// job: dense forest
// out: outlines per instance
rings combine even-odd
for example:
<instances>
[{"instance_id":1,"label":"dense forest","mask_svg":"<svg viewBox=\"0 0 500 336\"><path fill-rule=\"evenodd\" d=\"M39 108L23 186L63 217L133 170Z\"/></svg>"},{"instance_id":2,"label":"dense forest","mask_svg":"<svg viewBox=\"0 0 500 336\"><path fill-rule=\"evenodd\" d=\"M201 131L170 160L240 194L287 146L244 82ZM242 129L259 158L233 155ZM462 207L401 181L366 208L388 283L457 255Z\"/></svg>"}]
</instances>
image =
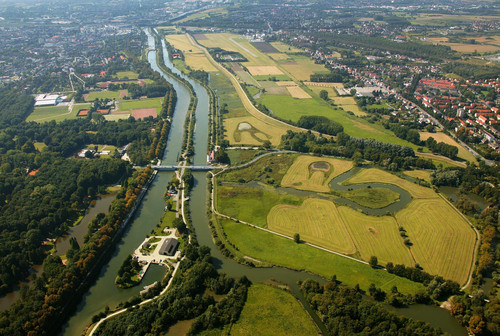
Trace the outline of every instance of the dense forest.
<instances>
[{"instance_id":1,"label":"dense forest","mask_svg":"<svg viewBox=\"0 0 500 336\"><path fill-rule=\"evenodd\" d=\"M33 110L34 101L33 97L22 93L15 89L4 88L0 88L0 128L3 128L9 125L15 125L23 121Z\"/></svg>"}]
</instances>

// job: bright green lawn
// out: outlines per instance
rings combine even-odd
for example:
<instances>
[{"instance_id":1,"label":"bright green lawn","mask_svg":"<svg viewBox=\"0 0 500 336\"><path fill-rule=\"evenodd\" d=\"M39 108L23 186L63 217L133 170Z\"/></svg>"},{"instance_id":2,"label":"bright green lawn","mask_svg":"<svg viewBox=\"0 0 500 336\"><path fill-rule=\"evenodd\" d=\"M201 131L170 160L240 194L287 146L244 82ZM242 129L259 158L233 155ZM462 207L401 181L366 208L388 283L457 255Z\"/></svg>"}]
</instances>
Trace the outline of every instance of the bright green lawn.
<instances>
[{"instance_id":1,"label":"bright green lawn","mask_svg":"<svg viewBox=\"0 0 500 336\"><path fill-rule=\"evenodd\" d=\"M220 97L220 106L227 104L228 113L224 115L224 118L241 117L248 116L248 113L244 107L236 91L227 77L219 72L210 75L210 85L216 92L218 97Z\"/></svg>"},{"instance_id":2,"label":"bright green lawn","mask_svg":"<svg viewBox=\"0 0 500 336\"><path fill-rule=\"evenodd\" d=\"M245 305L237 322L232 325L230 329L230 334L235 336L280 335L295 335L299 336L318 335L318 332L314 323L299 302L288 292L264 284L254 283L249 289L247 299Z\"/></svg>"},{"instance_id":3,"label":"bright green lawn","mask_svg":"<svg viewBox=\"0 0 500 336\"><path fill-rule=\"evenodd\" d=\"M161 110L162 99L164 98L148 98L146 99L126 100L120 101L119 108L120 111L130 110L134 109L151 108L156 107L158 112L160 108Z\"/></svg>"},{"instance_id":4,"label":"bright green lawn","mask_svg":"<svg viewBox=\"0 0 500 336\"><path fill-rule=\"evenodd\" d=\"M89 102L93 102L96 98L103 99L107 98L112 100L113 99L119 99L120 95L120 91L97 91L93 92L90 92L88 96L87 96L85 100Z\"/></svg>"},{"instance_id":5,"label":"bright green lawn","mask_svg":"<svg viewBox=\"0 0 500 336\"><path fill-rule=\"evenodd\" d=\"M138 73L131 71L120 71L122 72L117 72L116 77L121 80L124 79L138 79L139 77Z\"/></svg>"},{"instance_id":6,"label":"bright green lawn","mask_svg":"<svg viewBox=\"0 0 500 336\"><path fill-rule=\"evenodd\" d=\"M393 133L385 129L381 125L371 124L363 119L351 116L347 112L332 108L326 103L314 98L310 99L296 99L286 95L274 95L264 94L257 100L272 111L273 115L285 120L289 120L295 122L302 116L310 115L323 116L342 124L344 128L344 132L351 136L365 138L372 138L380 141L398 144L416 148L416 146L395 136Z\"/></svg>"},{"instance_id":7,"label":"bright green lawn","mask_svg":"<svg viewBox=\"0 0 500 336\"><path fill-rule=\"evenodd\" d=\"M423 285L388 273L384 270L374 269L367 265L302 244L298 244L291 240L239 223L228 220L220 220L229 241L236 245L240 252L248 256L270 262L275 264L300 270L306 270L329 279L335 274L338 280L350 286L360 285L363 290L367 290L371 283L388 292L393 286L397 286L398 290L403 293L413 293L424 289Z\"/></svg>"},{"instance_id":8,"label":"bright green lawn","mask_svg":"<svg viewBox=\"0 0 500 336\"><path fill-rule=\"evenodd\" d=\"M68 106L50 106L48 107L35 107L33 112L27 117L26 121L45 122L54 120L58 122L68 119L75 119L77 111L74 109L70 112L68 112Z\"/></svg>"},{"instance_id":9,"label":"bright green lawn","mask_svg":"<svg viewBox=\"0 0 500 336\"><path fill-rule=\"evenodd\" d=\"M157 236L166 235L163 231L168 225L171 229L173 220L176 218L176 214L175 207L176 209L176 204L177 203L173 202L172 211L165 211L160 223L155 227L153 235Z\"/></svg>"}]
</instances>

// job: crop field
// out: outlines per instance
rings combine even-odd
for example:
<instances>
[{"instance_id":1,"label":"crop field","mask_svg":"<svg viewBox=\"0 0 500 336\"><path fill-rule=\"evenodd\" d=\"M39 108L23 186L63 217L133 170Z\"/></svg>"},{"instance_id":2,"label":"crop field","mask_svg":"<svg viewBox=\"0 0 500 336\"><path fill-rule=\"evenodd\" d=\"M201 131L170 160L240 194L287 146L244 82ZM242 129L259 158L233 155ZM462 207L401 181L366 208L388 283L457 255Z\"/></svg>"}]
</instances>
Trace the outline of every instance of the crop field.
<instances>
[{"instance_id":1,"label":"crop field","mask_svg":"<svg viewBox=\"0 0 500 336\"><path fill-rule=\"evenodd\" d=\"M279 81L275 83L277 84L275 85L282 86L298 86L298 84L293 81Z\"/></svg>"},{"instance_id":2,"label":"crop field","mask_svg":"<svg viewBox=\"0 0 500 336\"><path fill-rule=\"evenodd\" d=\"M298 336L311 335L317 335L318 332L314 323L298 301L289 292L263 284L255 283L248 289L248 296L238 321L231 325L229 332L223 334L237 336L272 335L294 335Z\"/></svg>"},{"instance_id":3,"label":"crop field","mask_svg":"<svg viewBox=\"0 0 500 336\"><path fill-rule=\"evenodd\" d=\"M498 20L498 17L492 16L482 16L464 15L442 14L419 14L417 18L410 20L412 24L420 25L427 26L425 25L440 26L451 26L456 25L463 24L468 21L493 21Z\"/></svg>"},{"instance_id":4,"label":"crop field","mask_svg":"<svg viewBox=\"0 0 500 336\"><path fill-rule=\"evenodd\" d=\"M268 56L272 58L273 60L278 61L288 60L292 61L292 59L290 59L290 56L284 53L268 53Z\"/></svg>"},{"instance_id":5,"label":"crop field","mask_svg":"<svg viewBox=\"0 0 500 336\"><path fill-rule=\"evenodd\" d=\"M342 108L346 111L351 111L357 116L364 116L368 114L361 110L357 104L353 97L339 97L335 88L336 87L325 87L314 85L310 85L306 87L319 96L320 91L324 90L328 92L328 98L332 100L337 106ZM329 84L335 84L333 83L326 83Z\"/></svg>"},{"instance_id":6,"label":"crop field","mask_svg":"<svg viewBox=\"0 0 500 336\"><path fill-rule=\"evenodd\" d=\"M217 90L217 94L220 98L220 105L227 104L228 113L223 115L225 120L229 118L250 116L243 105L236 91L232 85L229 79L222 73L218 72L210 76L210 86Z\"/></svg>"},{"instance_id":7,"label":"crop field","mask_svg":"<svg viewBox=\"0 0 500 336\"><path fill-rule=\"evenodd\" d=\"M270 87L266 89L266 93L274 95L290 95L290 93L288 89L287 91L287 87L281 86L273 86L275 87Z\"/></svg>"},{"instance_id":8,"label":"crop field","mask_svg":"<svg viewBox=\"0 0 500 336\"><path fill-rule=\"evenodd\" d=\"M308 198L299 206L281 204L272 208L267 217L268 227L271 230L292 237L295 233L299 233L301 238L306 242L321 246L344 254L352 254L356 252L356 248L350 237L345 224L337 208L333 202L321 199Z\"/></svg>"},{"instance_id":9,"label":"crop field","mask_svg":"<svg viewBox=\"0 0 500 336\"><path fill-rule=\"evenodd\" d=\"M255 47L260 51L264 53L277 53L280 51L277 49L269 43L267 42L252 42L251 44Z\"/></svg>"},{"instance_id":10,"label":"crop field","mask_svg":"<svg viewBox=\"0 0 500 336\"><path fill-rule=\"evenodd\" d=\"M327 83L315 82L311 82L305 81L304 84L309 87L310 86L320 87L335 88L344 88L344 87L343 83Z\"/></svg>"},{"instance_id":11,"label":"crop field","mask_svg":"<svg viewBox=\"0 0 500 336\"><path fill-rule=\"evenodd\" d=\"M271 42L270 44L279 51L283 53L293 53L302 52L304 51L293 46L286 44L282 42Z\"/></svg>"},{"instance_id":12,"label":"crop field","mask_svg":"<svg viewBox=\"0 0 500 336\"><path fill-rule=\"evenodd\" d=\"M227 10L224 8L213 8L202 11L189 15L186 17L184 17L177 21L174 21L178 24L179 23L183 23L188 21L206 18L211 16L215 16L227 14Z\"/></svg>"},{"instance_id":13,"label":"crop field","mask_svg":"<svg viewBox=\"0 0 500 336\"><path fill-rule=\"evenodd\" d=\"M320 64L315 64L309 57L305 56L300 56L292 55L292 62L284 62L280 63L280 66L292 75L295 79L303 81L310 81L310 75L316 73L326 73L330 72L322 65Z\"/></svg>"},{"instance_id":14,"label":"crop field","mask_svg":"<svg viewBox=\"0 0 500 336\"><path fill-rule=\"evenodd\" d=\"M291 79L288 75L284 74L280 74L282 75L257 75L253 76L254 79L258 81L270 81L274 83L274 82L279 81L291 81Z\"/></svg>"},{"instance_id":15,"label":"crop field","mask_svg":"<svg viewBox=\"0 0 500 336\"><path fill-rule=\"evenodd\" d=\"M301 197L292 195L280 194L275 193L272 189L265 190L242 186L229 186L223 185L217 187L217 209L222 213L231 217L251 223L258 226L267 227L267 216L270 211L275 205L282 204L300 205L304 201Z\"/></svg>"},{"instance_id":16,"label":"crop field","mask_svg":"<svg viewBox=\"0 0 500 336\"><path fill-rule=\"evenodd\" d=\"M391 261L395 264L403 264L409 266L413 266L414 262L409 250L404 244L404 239L400 236L397 222L392 216L384 216L378 217L366 215L349 207L342 206L337 209L347 224L348 223L347 227L356 244L356 246L363 260L368 261L371 256L377 256L379 263L384 264Z\"/></svg>"},{"instance_id":17,"label":"crop field","mask_svg":"<svg viewBox=\"0 0 500 336\"><path fill-rule=\"evenodd\" d=\"M248 70L252 76L273 75L281 75L284 73L275 66L248 66L247 68Z\"/></svg>"},{"instance_id":18,"label":"crop field","mask_svg":"<svg viewBox=\"0 0 500 336\"><path fill-rule=\"evenodd\" d=\"M276 146L280 143L282 135L286 133L286 129L282 128L277 128L261 121L250 115L249 116L224 119L225 136L230 142L232 144L261 145L265 140L269 140L271 144ZM246 126L250 124L250 127Z\"/></svg>"},{"instance_id":19,"label":"crop field","mask_svg":"<svg viewBox=\"0 0 500 336\"><path fill-rule=\"evenodd\" d=\"M293 98L304 99L312 98L308 93L304 91L301 87L297 86L287 86L286 88L290 94Z\"/></svg>"},{"instance_id":20,"label":"crop field","mask_svg":"<svg viewBox=\"0 0 500 336\"><path fill-rule=\"evenodd\" d=\"M443 142L450 145L456 146L458 149L458 156L463 159L473 162L477 162L476 158L471 153L452 138L448 135L442 132L431 133L429 132L419 132L420 136L420 139L424 141L428 139L429 137L433 137L437 142Z\"/></svg>"},{"instance_id":21,"label":"crop field","mask_svg":"<svg viewBox=\"0 0 500 336\"><path fill-rule=\"evenodd\" d=\"M72 111L68 111L68 106L50 106L48 107L35 107L33 112L26 118L26 121L45 122L54 120L58 122L68 119L72 119L76 118L76 114L78 110L73 109Z\"/></svg>"},{"instance_id":22,"label":"crop field","mask_svg":"<svg viewBox=\"0 0 500 336\"><path fill-rule=\"evenodd\" d=\"M431 176L430 178L431 173L430 171L420 170L413 170L409 171L404 171L404 174L411 177L418 179L421 179L426 181L429 182L431 181Z\"/></svg>"},{"instance_id":23,"label":"crop field","mask_svg":"<svg viewBox=\"0 0 500 336\"><path fill-rule=\"evenodd\" d=\"M98 98L99 99L103 99L107 98L111 100L113 99L117 99L117 101L120 97L120 91L118 90L116 91L99 91L91 92L85 97L85 101L90 102L91 102Z\"/></svg>"},{"instance_id":24,"label":"crop field","mask_svg":"<svg viewBox=\"0 0 500 336\"><path fill-rule=\"evenodd\" d=\"M220 220L229 241L236 245L242 254L278 265L300 270L310 271L329 279L335 274L339 280L350 286L358 284L363 290L367 290L370 284L374 283L378 288L388 291L395 285L401 293L413 293L424 288L421 284L413 282L407 279L390 274L383 270L374 269L369 266L302 244L298 244L291 240L281 237L229 220Z\"/></svg>"},{"instance_id":25,"label":"crop field","mask_svg":"<svg viewBox=\"0 0 500 336\"><path fill-rule=\"evenodd\" d=\"M423 187L411 182L379 169L373 168L368 169L363 169L351 178L344 182L343 185L344 185L373 182L382 183L392 184L398 186L403 189L407 190L413 198L422 199L431 199L435 200L440 198L436 192L429 188Z\"/></svg>"},{"instance_id":26,"label":"crop field","mask_svg":"<svg viewBox=\"0 0 500 336\"><path fill-rule=\"evenodd\" d=\"M320 192L328 192L330 189L329 184L332 179L350 170L353 166L352 161L330 158L320 158L312 156L302 155L297 158L287 171L281 182L282 187L290 187L302 190L308 190ZM322 170L317 169L312 165L315 163L323 163L326 169Z\"/></svg>"},{"instance_id":27,"label":"crop field","mask_svg":"<svg viewBox=\"0 0 500 336\"><path fill-rule=\"evenodd\" d=\"M191 43L186 34L178 34L174 35L167 35L166 39L174 48L179 49L183 52L185 60L186 65L195 70L203 70L208 72L217 71L217 70L210 62L207 58L202 50L198 46L191 44Z\"/></svg>"},{"instance_id":28,"label":"crop field","mask_svg":"<svg viewBox=\"0 0 500 336\"><path fill-rule=\"evenodd\" d=\"M406 208L396 214L396 218L400 226L404 227L410 240L413 244L411 250L416 260L427 273L441 275L446 278L454 280L461 284L466 282L471 267L476 236L472 228L454 208L442 199L429 199L415 200Z\"/></svg>"}]
</instances>

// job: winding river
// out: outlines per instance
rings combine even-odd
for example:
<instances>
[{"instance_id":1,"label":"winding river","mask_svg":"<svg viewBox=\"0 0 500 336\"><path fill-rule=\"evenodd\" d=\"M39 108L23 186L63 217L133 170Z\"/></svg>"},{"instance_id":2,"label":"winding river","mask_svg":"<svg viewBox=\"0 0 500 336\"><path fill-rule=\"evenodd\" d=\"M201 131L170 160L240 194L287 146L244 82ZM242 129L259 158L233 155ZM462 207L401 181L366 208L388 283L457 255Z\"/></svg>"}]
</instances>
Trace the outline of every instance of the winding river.
<instances>
[{"instance_id":1,"label":"winding river","mask_svg":"<svg viewBox=\"0 0 500 336\"><path fill-rule=\"evenodd\" d=\"M123 236L108 264L101 271L99 276L82 300L73 316L65 326L61 334L70 336L79 335L89 323L92 316L104 310L107 305L112 309L120 302L138 294L143 286L139 286L125 290L118 289L113 283L119 267L127 255L131 253L142 241L145 236L153 229L160 219L164 210L163 193L173 173L160 172L152 184L133 221ZM320 320L305 302L298 290L297 281L309 278L324 282L323 278L304 272L300 272L278 267L268 268L251 268L224 257L213 243L206 213L208 198L206 172L193 172L195 183L190 199L193 223L199 243L210 247L214 264L217 269L233 277L247 276L251 281L262 282L272 279L289 284L292 291L303 304L307 311L320 327L323 333L327 334ZM178 80L163 73L157 65L155 51L150 51L148 57L151 67L165 77L174 87L177 93L177 102L165 153L162 161L166 164L175 164L181 149L185 120L190 98L187 90ZM173 66L168 57L168 52L162 40L164 62L172 71L189 81L193 87L198 98L196 113L196 125L194 137L195 154L193 160L193 165L205 165L208 140L209 97L203 86L185 76ZM419 319L430 322L453 335L466 335L464 329L454 320L439 319L438 323L430 319L439 316L444 317L449 315L445 310L435 307L425 306L426 315L430 318L419 317ZM160 279L164 272L162 268L153 268L148 271L141 285L146 285ZM154 50L155 44L154 39L147 31L149 48ZM412 317L412 307L398 313Z\"/></svg>"}]
</instances>

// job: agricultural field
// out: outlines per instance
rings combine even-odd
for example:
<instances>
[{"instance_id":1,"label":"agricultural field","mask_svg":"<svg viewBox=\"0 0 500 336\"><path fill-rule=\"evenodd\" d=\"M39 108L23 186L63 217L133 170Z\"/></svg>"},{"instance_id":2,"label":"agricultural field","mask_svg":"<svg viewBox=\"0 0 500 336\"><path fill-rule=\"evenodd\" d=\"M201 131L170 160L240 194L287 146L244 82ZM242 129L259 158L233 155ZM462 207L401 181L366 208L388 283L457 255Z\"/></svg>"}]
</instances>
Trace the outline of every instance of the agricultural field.
<instances>
[{"instance_id":1,"label":"agricultural field","mask_svg":"<svg viewBox=\"0 0 500 336\"><path fill-rule=\"evenodd\" d=\"M403 189L407 190L413 198L420 199L440 199L439 195L434 191L432 189L421 186L406 180L398 177L392 174L382 170L374 168L370 168L368 169L362 169L355 175L346 181L343 182L343 185L348 185L353 184L373 182L391 184L398 186Z\"/></svg>"},{"instance_id":2,"label":"agricultural field","mask_svg":"<svg viewBox=\"0 0 500 336\"><path fill-rule=\"evenodd\" d=\"M419 132L420 135L420 139L424 141L428 139L429 137L433 137L437 142L443 142L450 145L456 146L458 149L458 157L471 162L476 163L477 161L475 157L471 153L452 138L448 135L442 132L431 133L429 132Z\"/></svg>"},{"instance_id":3,"label":"agricultural field","mask_svg":"<svg viewBox=\"0 0 500 336\"><path fill-rule=\"evenodd\" d=\"M320 158L312 156L302 155L296 159L287 171L281 182L282 187L290 187L302 190L307 190L319 192L328 192L330 189L329 184L332 179L344 173L353 168L353 162L351 161L332 158Z\"/></svg>"},{"instance_id":4,"label":"agricultural field","mask_svg":"<svg viewBox=\"0 0 500 336\"><path fill-rule=\"evenodd\" d=\"M295 233L299 233L301 238L307 242L344 254L355 254L356 248L351 238L339 211L333 202L327 200L312 198L308 198L299 206L281 204L273 207L267 216L268 228L273 231L292 237Z\"/></svg>"},{"instance_id":5,"label":"agricultural field","mask_svg":"<svg viewBox=\"0 0 500 336\"><path fill-rule=\"evenodd\" d=\"M73 108L71 111L68 111L68 106L49 106L47 107L35 107L33 112L26 118L26 121L45 122L54 120L58 122L68 119L75 119L78 109Z\"/></svg>"},{"instance_id":6,"label":"agricultural field","mask_svg":"<svg viewBox=\"0 0 500 336\"><path fill-rule=\"evenodd\" d=\"M230 330L230 335L237 336L270 335L295 335L300 336L317 335L318 332L314 323L298 301L289 292L263 284L255 283L249 288L246 301L238 321L231 325Z\"/></svg>"},{"instance_id":7,"label":"agricultural field","mask_svg":"<svg viewBox=\"0 0 500 336\"><path fill-rule=\"evenodd\" d=\"M409 171L404 171L404 174L411 177L418 179L421 179L426 181L429 182L431 181L431 173L430 171L422 170L413 170Z\"/></svg>"},{"instance_id":8,"label":"agricultural field","mask_svg":"<svg viewBox=\"0 0 500 336\"><path fill-rule=\"evenodd\" d=\"M246 117L230 118L224 120L225 136L232 144L247 145L262 145L264 141L268 140L275 146L279 145L282 135L285 134L285 130L276 128L257 119L252 116L248 116Z\"/></svg>"},{"instance_id":9,"label":"agricultural field","mask_svg":"<svg viewBox=\"0 0 500 336\"><path fill-rule=\"evenodd\" d=\"M186 34L177 34L175 35L167 35L166 38L167 42L173 46L174 48L179 49L183 52L185 62L187 66L194 70L203 70L209 72L218 71L216 69L205 55L202 49L197 46L192 44L188 38Z\"/></svg>"},{"instance_id":10,"label":"agricultural field","mask_svg":"<svg viewBox=\"0 0 500 336\"><path fill-rule=\"evenodd\" d=\"M115 121L128 119L131 115L130 113L120 113L118 114L114 114L104 115L104 118L108 121Z\"/></svg>"},{"instance_id":11,"label":"agricultural field","mask_svg":"<svg viewBox=\"0 0 500 336\"><path fill-rule=\"evenodd\" d=\"M305 99L312 98L308 93L304 91L301 87L297 86L286 86L286 88L292 97L292 98Z\"/></svg>"},{"instance_id":12,"label":"agricultural field","mask_svg":"<svg viewBox=\"0 0 500 336\"><path fill-rule=\"evenodd\" d=\"M399 225L405 229L410 240L413 244L411 250L416 260L423 268L427 272L431 274L438 274L463 284L467 281L472 262L476 238L474 231L465 219L449 204L443 198L437 199L419 199L412 202L404 209L397 213L395 217Z\"/></svg>"},{"instance_id":13,"label":"agricultural field","mask_svg":"<svg viewBox=\"0 0 500 336\"><path fill-rule=\"evenodd\" d=\"M286 44L282 42L271 42L270 44L280 52L283 53L297 53L304 52L304 51L293 46Z\"/></svg>"},{"instance_id":14,"label":"agricultural field","mask_svg":"<svg viewBox=\"0 0 500 336\"><path fill-rule=\"evenodd\" d=\"M342 217L348 225L346 225L351 236L354 240L361 257L365 261L370 259L371 256L377 256L379 263L384 265L388 262L392 262L395 264L404 264L408 266L414 266L414 262L410 252L409 248L404 245L404 240L400 235L397 222L392 216L381 216L379 217L366 215L351 208L346 206L339 206L338 210Z\"/></svg>"},{"instance_id":15,"label":"agricultural field","mask_svg":"<svg viewBox=\"0 0 500 336\"><path fill-rule=\"evenodd\" d=\"M493 21L498 20L498 17L492 16L482 16L464 15L442 14L420 14L415 18L410 18L410 22L415 25L420 25L425 26L429 25L434 26L451 26L463 24L465 22L480 21Z\"/></svg>"},{"instance_id":16,"label":"agricultural field","mask_svg":"<svg viewBox=\"0 0 500 336\"><path fill-rule=\"evenodd\" d=\"M329 279L335 274L337 279L350 286L358 284L363 290L367 290L370 284L374 283L378 288L388 291L395 285L401 293L413 293L424 288L421 284L390 274L383 270L374 269L367 265L303 244L297 244L292 240L277 236L258 229L252 228L244 224L222 219L221 223L228 240L236 246L241 254L282 266L312 272Z\"/></svg>"},{"instance_id":17,"label":"agricultural field","mask_svg":"<svg viewBox=\"0 0 500 336\"><path fill-rule=\"evenodd\" d=\"M310 81L310 75L317 73L328 73L329 71L325 69L324 65L319 64L315 64L308 56L300 56L294 55L290 57L292 61L280 61L279 64L284 70L292 75L296 79L302 81Z\"/></svg>"},{"instance_id":18,"label":"agricultural field","mask_svg":"<svg viewBox=\"0 0 500 336\"><path fill-rule=\"evenodd\" d=\"M276 75L281 75L284 73L275 66L247 66L248 71L249 71L252 76Z\"/></svg>"},{"instance_id":19,"label":"agricultural field","mask_svg":"<svg viewBox=\"0 0 500 336\"><path fill-rule=\"evenodd\" d=\"M174 22L177 24L187 22L193 20L197 20L206 18L212 16L216 16L223 15L227 14L227 9L220 7L222 8L213 8L198 12L187 16L177 21Z\"/></svg>"},{"instance_id":20,"label":"agricultural field","mask_svg":"<svg viewBox=\"0 0 500 336\"><path fill-rule=\"evenodd\" d=\"M365 116L368 114L361 110L353 97L339 97L335 88L336 87L324 87L316 85L308 85L307 87L319 97L320 91L324 90L328 92L328 98L332 100L338 107L344 109L345 111L349 111L353 112L357 116ZM327 83L330 84L335 84L333 83ZM340 84L342 83L337 83ZM341 86L336 86L339 87Z\"/></svg>"}]
</instances>

